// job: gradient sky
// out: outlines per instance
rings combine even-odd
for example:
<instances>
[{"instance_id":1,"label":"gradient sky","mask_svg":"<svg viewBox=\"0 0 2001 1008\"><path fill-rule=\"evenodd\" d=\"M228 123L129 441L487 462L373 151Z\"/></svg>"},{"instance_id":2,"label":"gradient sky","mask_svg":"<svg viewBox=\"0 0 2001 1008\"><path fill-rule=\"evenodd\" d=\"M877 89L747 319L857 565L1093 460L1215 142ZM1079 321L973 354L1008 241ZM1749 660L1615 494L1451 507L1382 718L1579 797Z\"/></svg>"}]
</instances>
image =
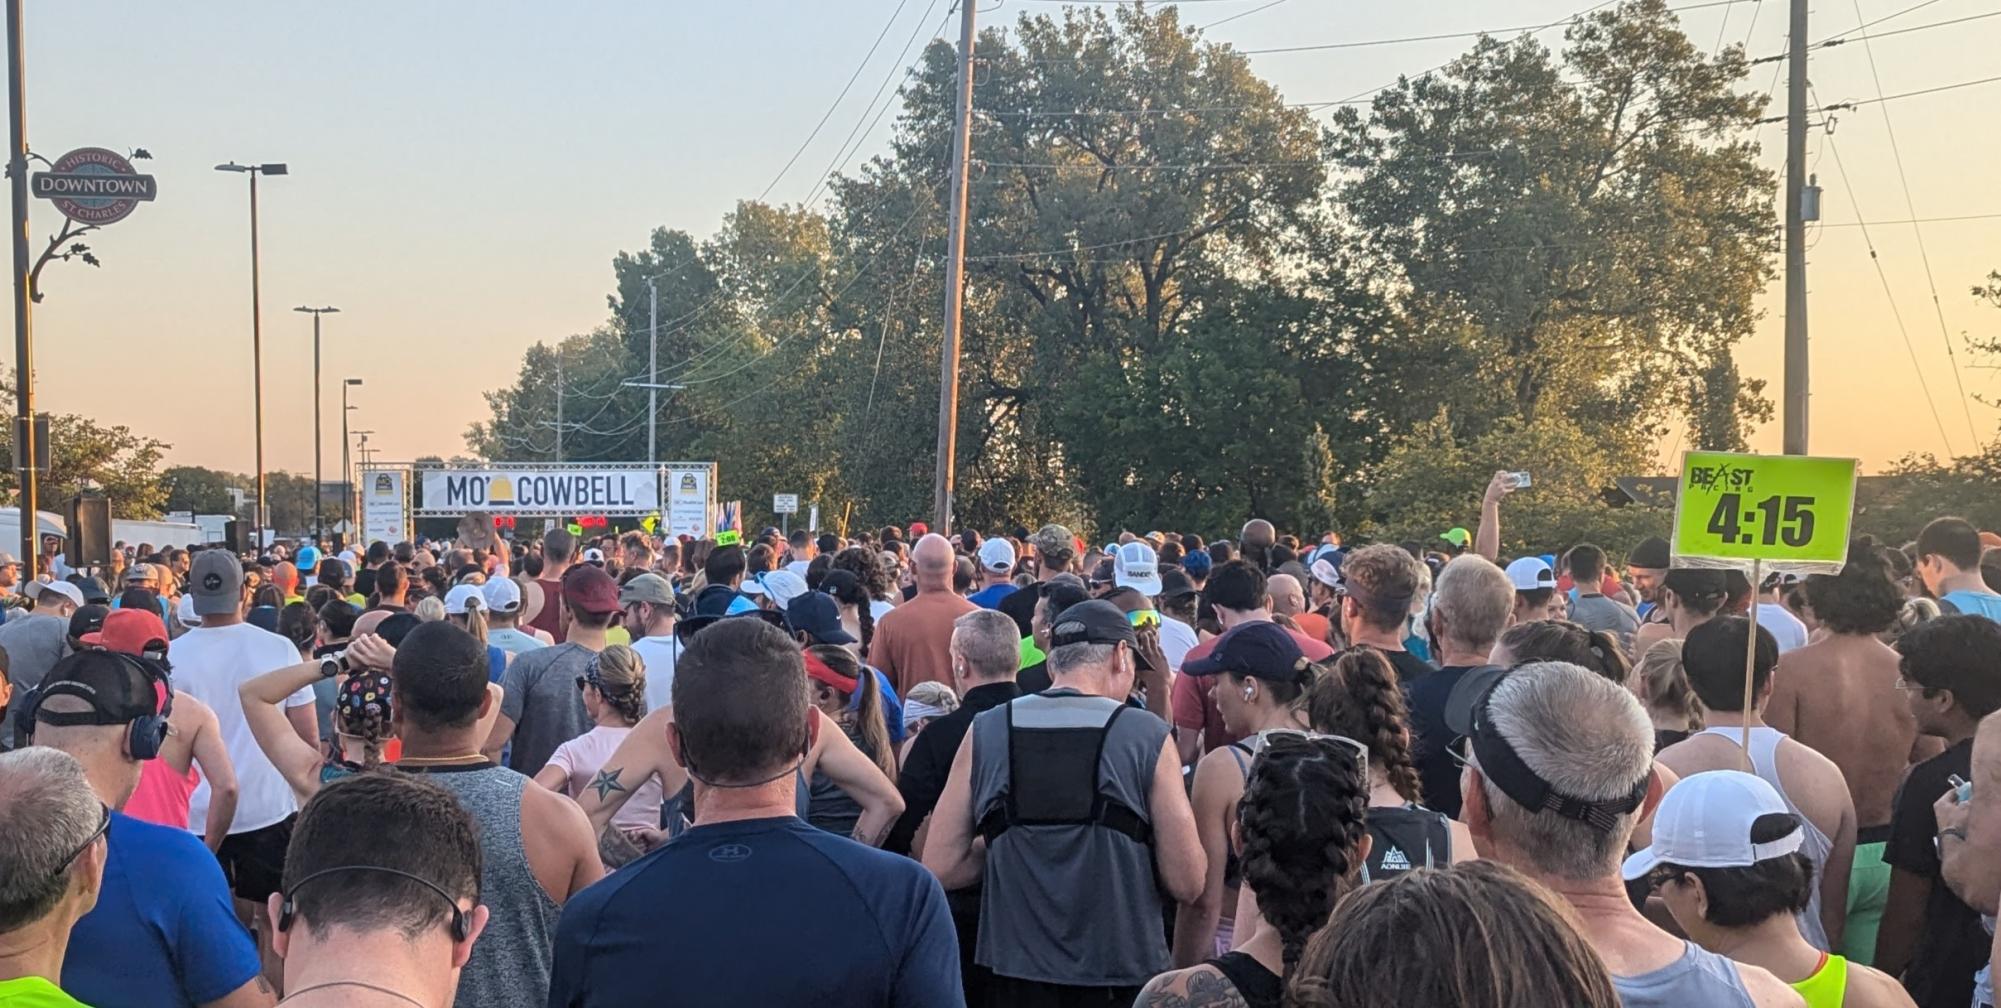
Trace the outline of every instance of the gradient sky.
<instances>
[{"instance_id":1,"label":"gradient sky","mask_svg":"<svg viewBox=\"0 0 2001 1008\"><path fill-rule=\"evenodd\" d=\"M302 303L343 308L325 322L326 475L338 478L340 379L360 376L355 418L387 460L463 451L466 425L486 415L480 392L511 382L524 347L588 329L605 319L611 258L663 224L707 236L737 199L756 196L804 139L896 6L893 0L539 3L166 4L141 0L27 0L29 141L49 157L76 146L147 147L161 199L88 239L106 265L52 264L36 321L39 406L125 425L172 443L169 461L243 470L253 467L247 205L244 177L213 172L220 161L289 161L293 174L261 185L267 466L312 471L310 319L289 309ZM1812 232L1813 451L1879 465L1908 451L1964 451L1995 428L1995 411L1960 398L1910 224L1870 228L1917 361L1907 352L1858 227L1825 227ZM1808 154L1825 190L1827 224L2001 213L1991 174L2001 147L1990 123L2001 83L1842 112L1836 137L1856 194L1851 202L1825 139L1816 133ZM1535 25L1570 15L1583 0L1429 0L1417 5L1290 0L1217 26L1211 37L1254 48ZM1443 62L1471 44L1463 39L1253 57L1291 102L1335 100ZM1876 41L1882 92L1892 94L1995 75L2001 17ZM1949 333L2001 336L2001 312L1975 304L1966 290L2001 262L2001 218L1927 224L1922 233ZM910 0L851 95L770 198L795 202L807 194L914 29L944 23L944 0ZM1700 44L1747 39L1753 56L1782 51L1786 0L1687 11L1683 24ZM1857 42L1817 52L1811 73L1824 103L1876 95L1863 45ZM1775 281L1763 301L1766 317L1738 356L1748 375L1779 381L1782 285ZM1820 39L1911 5L1907 0L1836 0L1819 5L1810 37ZM1988 0L1940 0L1878 31L1988 13ZM1204 0L1184 5L1184 20L1200 25L1256 9L1268 0ZM1960 344L1960 377L1969 396L2001 394L1995 370L1978 368ZM986 23L1057 9L1057 4L1006 0ZM1883 112L1900 143L1915 213L1906 208ZM1761 131L1768 165L1782 165L1782 126ZM34 234L52 235L60 218L36 200ZM1756 434L1759 450L1778 450L1777 421ZM1756 68L1752 86L1764 88L1773 68ZM886 120L863 154L881 149Z\"/></svg>"}]
</instances>

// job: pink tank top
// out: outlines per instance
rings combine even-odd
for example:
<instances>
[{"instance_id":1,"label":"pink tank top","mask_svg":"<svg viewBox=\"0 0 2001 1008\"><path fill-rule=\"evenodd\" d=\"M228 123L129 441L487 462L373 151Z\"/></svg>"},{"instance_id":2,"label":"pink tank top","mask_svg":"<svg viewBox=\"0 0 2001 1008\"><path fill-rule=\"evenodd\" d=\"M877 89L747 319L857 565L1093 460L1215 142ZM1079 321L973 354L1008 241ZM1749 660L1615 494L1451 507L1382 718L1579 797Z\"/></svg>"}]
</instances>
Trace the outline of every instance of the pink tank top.
<instances>
[{"instance_id":1,"label":"pink tank top","mask_svg":"<svg viewBox=\"0 0 2001 1008\"><path fill-rule=\"evenodd\" d=\"M141 776L136 789L122 810L126 814L143 821L189 831L191 795L201 780L198 770L191 764L186 774L176 773L162 758L143 761Z\"/></svg>"}]
</instances>

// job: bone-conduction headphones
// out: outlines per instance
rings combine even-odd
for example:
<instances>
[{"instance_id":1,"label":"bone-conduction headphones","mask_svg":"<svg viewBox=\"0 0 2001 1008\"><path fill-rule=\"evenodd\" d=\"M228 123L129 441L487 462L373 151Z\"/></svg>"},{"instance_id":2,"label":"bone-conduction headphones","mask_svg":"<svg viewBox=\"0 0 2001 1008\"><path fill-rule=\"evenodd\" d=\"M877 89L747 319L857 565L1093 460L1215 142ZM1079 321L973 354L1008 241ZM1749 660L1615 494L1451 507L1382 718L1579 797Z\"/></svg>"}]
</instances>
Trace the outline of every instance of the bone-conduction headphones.
<instances>
[{"instance_id":1,"label":"bone-conduction headphones","mask_svg":"<svg viewBox=\"0 0 2001 1008\"><path fill-rule=\"evenodd\" d=\"M466 914L457 904L456 899L441 886L430 880L402 870L376 865L355 864L328 868L310 874L292 885L290 889L285 891L276 925L279 931L287 931L297 911L295 900L296 893L308 884L324 877L341 873L362 871L382 873L401 877L431 890L444 900L451 910L450 934L456 942L464 942L470 935L471 924Z\"/></svg>"}]
</instances>

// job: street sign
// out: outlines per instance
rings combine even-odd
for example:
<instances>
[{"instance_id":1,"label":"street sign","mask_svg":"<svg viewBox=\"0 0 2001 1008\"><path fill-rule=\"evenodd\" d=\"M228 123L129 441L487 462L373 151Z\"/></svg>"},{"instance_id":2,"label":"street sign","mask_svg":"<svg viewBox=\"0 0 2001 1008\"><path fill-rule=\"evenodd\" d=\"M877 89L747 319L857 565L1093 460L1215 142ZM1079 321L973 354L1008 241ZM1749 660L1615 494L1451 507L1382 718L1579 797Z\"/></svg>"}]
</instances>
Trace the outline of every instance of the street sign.
<instances>
[{"instance_id":1,"label":"street sign","mask_svg":"<svg viewBox=\"0 0 2001 1008\"><path fill-rule=\"evenodd\" d=\"M30 178L31 191L37 197L51 200L58 211L71 220L81 224L99 226L121 221L136 208L138 202L155 200L158 184L153 176L138 173L124 156L103 148L87 147L71 151L52 162L49 171L33 173Z\"/></svg>"},{"instance_id":2,"label":"street sign","mask_svg":"<svg viewBox=\"0 0 2001 1008\"><path fill-rule=\"evenodd\" d=\"M797 494L775 494L773 500L773 510L775 514L784 515L789 515L798 513L799 498Z\"/></svg>"},{"instance_id":3,"label":"street sign","mask_svg":"<svg viewBox=\"0 0 2001 1008\"><path fill-rule=\"evenodd\" d=\"M1705 452L1687 452L1678 483L1672 552L1674 566L1751 568L1755 563L1767 569L1804 573L1838 573L1844 565L1849 543L1856 482L1856 460L1848 459Z\"/></svg>"}]
</instances>

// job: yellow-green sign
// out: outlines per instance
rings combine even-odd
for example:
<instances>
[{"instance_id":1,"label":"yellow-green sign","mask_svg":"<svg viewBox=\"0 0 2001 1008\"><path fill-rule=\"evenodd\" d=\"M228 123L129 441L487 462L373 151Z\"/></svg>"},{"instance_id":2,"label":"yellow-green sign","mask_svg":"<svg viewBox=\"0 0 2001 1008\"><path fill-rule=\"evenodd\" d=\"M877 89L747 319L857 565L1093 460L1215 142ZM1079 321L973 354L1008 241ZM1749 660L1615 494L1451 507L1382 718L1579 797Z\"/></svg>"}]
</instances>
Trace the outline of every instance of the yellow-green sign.
<instances>
[{"instance_id":1,"label":"yellow-green sign","mask_svg":"<svg viewBox=\"0 0 2001 1008\"><path fill-rule=\"evenodd\" d=\"M741 545L742 537L738 531L731 529L718 532L715 538L715 546L722 547Z\"/></svg>"},{"instance_id":2,"label":"yellow-green sign","mask_svg":"<svg viewBox=\"0 0 2001 1008\"><path fill-rule=\"evenodd\" d=\"M1672 552L1677 561L1760 561L1772 569L1836 572L1845 563L1855 494L1856 462L1852 459L1757 455L1709 452L1686 452L1678 483Z\"/></svg>"}]
</instances>

